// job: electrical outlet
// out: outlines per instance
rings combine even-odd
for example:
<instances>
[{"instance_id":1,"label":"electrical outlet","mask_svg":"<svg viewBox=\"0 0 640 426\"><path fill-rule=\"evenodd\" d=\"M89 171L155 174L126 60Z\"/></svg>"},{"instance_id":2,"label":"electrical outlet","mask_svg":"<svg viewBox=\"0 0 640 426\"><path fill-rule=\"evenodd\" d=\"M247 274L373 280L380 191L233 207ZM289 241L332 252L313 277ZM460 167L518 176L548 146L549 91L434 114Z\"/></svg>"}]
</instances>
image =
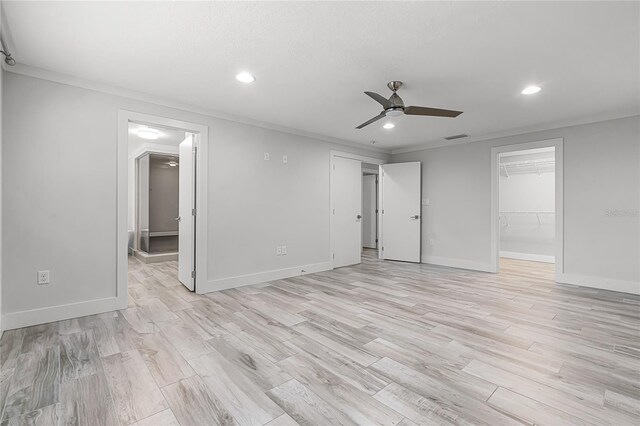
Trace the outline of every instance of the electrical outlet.
<instances>
[{"instance_id":1,"label":"electrical outlet","mask_svg":"<svg viewBox=\"0 0 640 426\"><path fill-rule=\"evenodd\" d=\"M282 248L281 246L277 246L276 249L276 256L281 256L282 254Z\"/></svg>"},{"instance_id":2,"label":"electrical outlet","mask_svg":"<svg viewBox=\"0 0 640 426\"><path fill-rule=\"evenodd\" d=\"M50 283L50 275L49 270L44 270L42 271L38 271L37 274L37 284L40 285L45 285Z\"/></svg>"},{"instance_id":3,"label":"electrical outlet","mask_svg":"<svg viewBox=\"0 0 640 426\"><path fill-rule=\"evenodd\" d=\"M287 246L282 246L281 249L282 255L287 255Z\"/></svg>"},{"instance_id":4,"label":"electrical outlet","mask_svg":"<svg viewBox=\"0 0 640 426\"><path fill-rule=\"evenodd\" d=\"M426 198L427 199L422 199L422 203L420 203L424 206L429 206L430 204L430 199Z\"/></svg>"},{"instance_id":5,"label":"electrical outlet","mask_svg":"<svg viewBox=\"0 0 640 426\"><path fill-rule=\"evenodd\" d=\"M288 156L287 155L283 155L283 158L282 159L284 164L287 164L288 160Z\"/></svg>"},{"instance_id":6,"label":"electrical outlet","mask_svg":"<svg viewBox=\"0 0 640 426\"><path fill-rule=\"evenodd\" d=\"M264 154L264 159L265 161L269 161L270 159L270 154L266 152Z\"/></svg>"}]
</instances>

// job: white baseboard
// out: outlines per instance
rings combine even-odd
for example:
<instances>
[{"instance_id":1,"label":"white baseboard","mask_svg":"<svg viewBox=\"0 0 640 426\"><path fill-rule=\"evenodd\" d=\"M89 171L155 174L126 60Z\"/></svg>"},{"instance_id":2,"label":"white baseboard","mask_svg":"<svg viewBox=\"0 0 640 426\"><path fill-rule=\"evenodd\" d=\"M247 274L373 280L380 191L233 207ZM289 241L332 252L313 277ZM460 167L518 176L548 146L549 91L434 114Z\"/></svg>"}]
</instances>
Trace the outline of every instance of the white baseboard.
<instances>
[{"instance_id":1,"label":"white baseboard","mask_svg":"<svg viewBox=\"0 0 640 426\"><path fill-rule=\"evenodd\" d=\"M178 261L178 253L169 253L151 254L151 255L141 251L134 251L134 257L140 260L144 263L148 264L155 263L170 261Z\"/></svg>"},{"instance_id":2,"label":"white baseboard","mask_svg":"<svg viewBox=\"0 0 640 426\"><path fill-rule=\"evenodd\" d=\"M163 231L149 232L149 237L171 236L177 236L179 235L179 231L175 230L177 231Z\"/></svg>"},{"instance_id":3,"label":"white baseboard","mask_svg":"<svg viewBox=\"0 0 640 426\"><path fill-rule=\"evenodd\" d=\"M127 302L126 296L122 301L117 297L107 298L87 301L23 311L7 313L3 315L2 322L4 330L8 330L58 321L90 315L122 309L126 308Z\"/></svg>"},{"instance_id":4,"label":"white baseboard","mask_svg":"<svg viewBox=\"0 0 640 426\"><path fill-rule=\"evenodd\" d=\"M434 256L424 255L420 258L422 263L456 268L486 272L496 272L495 269L491 263L486 263L466 260L462 259L440 257Z\"/></svg>"},{"instance_id":5,"label":"white baseboard","mask_svg":"<svg viewBox=\"0 0 640 426\"><path fill-rule=\"evenodd\" d=\"M525 253L506 251L500 251L499 254L500 257L505 258L531 261L549 263L555 263L555 256L551 255L545 255Z\"/></svg>"},{"instance_id":6,"label":"white baseboard","mask_svg":"<svg viewBox=\"0 0 640 426\"><path fill-rule=\"evenodd\" d=\"M303 275L325 271L333 269L330 261L319 263L306 265L257 273L238 276L211 280L201 283L197 285L197 293L202 294L232 288L261 283Z\"/></svg>"},{"instance_id":7,"label":"white baseboard","mask_svg":"<svg viewBox=\"0 0 640 426\"><path fill-rule=\"evenodd\" d=\"M626 293L640 295L640 282L613 279L573 274L562 273L556 275L556 281L561 283L600 289Z\"/></svg>"}]
</instances>

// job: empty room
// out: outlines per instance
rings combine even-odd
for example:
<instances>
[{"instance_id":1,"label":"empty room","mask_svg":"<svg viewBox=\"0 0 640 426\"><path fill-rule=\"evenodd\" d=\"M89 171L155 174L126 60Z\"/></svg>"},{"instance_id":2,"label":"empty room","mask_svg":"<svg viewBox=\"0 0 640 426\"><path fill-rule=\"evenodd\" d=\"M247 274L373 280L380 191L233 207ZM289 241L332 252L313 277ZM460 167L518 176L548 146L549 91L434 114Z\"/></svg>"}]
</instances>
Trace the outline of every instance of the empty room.
<instances>
[{"instance_id":1,"label":"empty room","mask_svg":"<svg viewBox=\"0 0 640 426\"><path fill-rule=\"evenodd\" d=\"M0 6L0 425L160 426L501 425L640 425L640 1L282 1L1 1Z\"/></svg>"}]
</instances>

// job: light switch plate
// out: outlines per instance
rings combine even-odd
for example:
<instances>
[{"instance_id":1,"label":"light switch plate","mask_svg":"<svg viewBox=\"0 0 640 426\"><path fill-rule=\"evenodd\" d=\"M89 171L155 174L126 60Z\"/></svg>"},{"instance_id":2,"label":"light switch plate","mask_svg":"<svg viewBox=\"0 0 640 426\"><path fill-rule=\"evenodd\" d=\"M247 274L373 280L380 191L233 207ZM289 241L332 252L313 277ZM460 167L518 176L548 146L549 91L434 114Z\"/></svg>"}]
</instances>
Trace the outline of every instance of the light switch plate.
<instances>
[{"instance_id":1,"label":"light switch plate","mask_svg":"<svg viewBox=\"0 0 640 426\"><path fill-rule=\"evenodd\" d=\"M287 155L283 155L283 158L282 159L284 164L287 164L288 160L288 159Z\"/></svg>"},{"instance_id":2,"label":"light switch plate","mask_svg":"<svg viewBox=\"0 0 640 426\"><path fill-rule=\"evenodd\" d=\"M421 200L421 204L424 206L429 206L430 204L430 200L427 198Z\"/></svg>"},{"instance_id":3,"label":"light switch plate","mask_svg":"<svg viewBox=\"0 0 640 426\"><path fill-rule=\"evenodd\" d=\"M281 246L277 246L276 249L276 256L278 256L282 255L282 248Z\"/></svg>"},{"instance_id":4,"label":"light switch plate","mask_svg":"<svg viewBox=\"0 0 640 426\"><path fill-rule=\"evenodd\" d=\"M264 154L264 159L265 161L269 161L270 159L270 154L266 152Z\"/></svg>"},{"instance_id":5,"label":"light switch plate","mask_svg":"<svg viewBox=\"0 0 640 426\"><path fill-rule=\"evenodd\" d=\"M282 246L281 249L282 255L287 255L287 246Z\"/></svg>"}]
</instances>

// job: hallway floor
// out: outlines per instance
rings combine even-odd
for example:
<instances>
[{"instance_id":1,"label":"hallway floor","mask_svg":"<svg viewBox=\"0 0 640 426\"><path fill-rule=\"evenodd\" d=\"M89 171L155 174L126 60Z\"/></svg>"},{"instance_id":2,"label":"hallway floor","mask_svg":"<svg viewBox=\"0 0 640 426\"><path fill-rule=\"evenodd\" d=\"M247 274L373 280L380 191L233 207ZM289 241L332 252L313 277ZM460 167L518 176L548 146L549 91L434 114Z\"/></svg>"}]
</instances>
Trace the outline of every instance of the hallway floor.
<instances>
[{"instance_id":1,"label":"hallway floor","mask_svg":"<svg viewBox=\"0 0 640 426\"><path fill-rule=\"evenodd\" d=\"M552 265L504 259L500 275L424 265L380 261L366 251L361 265L203 295L189 293L177 280L177 261L146 265L130 258L128 309L5 332L0 343L2 425L38 424L121 425L317 425L376 424L410 426L416 424L566 424L631 425L640 423L640 296L554 284Z\"/></svg>"}]
</instances>

